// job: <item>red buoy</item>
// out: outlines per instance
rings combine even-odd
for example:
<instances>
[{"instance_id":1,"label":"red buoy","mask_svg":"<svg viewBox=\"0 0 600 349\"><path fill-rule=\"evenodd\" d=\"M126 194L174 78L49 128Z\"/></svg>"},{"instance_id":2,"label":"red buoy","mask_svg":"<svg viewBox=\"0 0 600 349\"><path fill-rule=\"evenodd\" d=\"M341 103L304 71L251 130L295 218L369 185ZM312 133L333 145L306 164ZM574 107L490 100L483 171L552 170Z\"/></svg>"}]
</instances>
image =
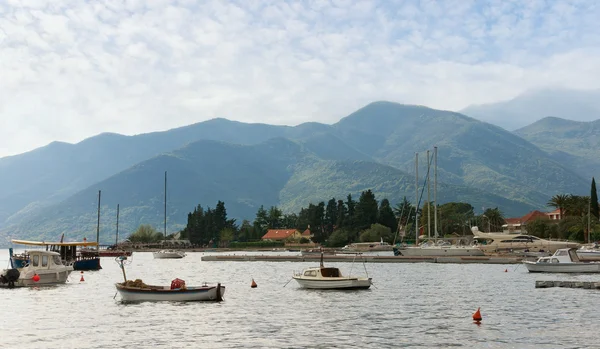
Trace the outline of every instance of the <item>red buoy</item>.
<instances>
[{"instance_id":1,"label":"red buoy","mask_svg":"<svg viewBox=\"0 0 600 349\"><path fill-rule=\"evenodd\" d=\"M38 282L40 280L40 276L38 274L34 274L34 277L33 275L32 279L34 282Z\"/></svg>"},{"instance_id":2,"label":"red buoy","mask_svg":"<svg viewBox=\"0 0 600 349\"><path fill-rule=\"evenodd\" d=\"M478 308L476 312L472 315L474 321L478 322L482 321L482 317L480 312L480 308Z\"/></svg>"},{"instance_id":3,"label":"red buoy","mask_svg":"<svg viewBox=\"0 0 600 349\"><path fill-rule=\"evenodd\" d=\"M505 269L505 273L506 272L509 270Z\"/></svg>"},{"instance_id":4,"label":"red buoy","mask_svg":"<svg viewBox=\"0 0 600 349\"><path fill-rule=\"evenodd\" d=\"M252 279L251 288L256 288L257 286L256 281L255 283L254 279Z\"/></svg>"},{"instance_id":5,"label":"red buoy","mask_svg":"<svg viewBox=\"0 0 600 349\"><path fill-rule=\"evenodd\" d=\"M86 281L84 279L83 272L82 270L81 273L80 282Z\"/></svg>"}]
</instances>

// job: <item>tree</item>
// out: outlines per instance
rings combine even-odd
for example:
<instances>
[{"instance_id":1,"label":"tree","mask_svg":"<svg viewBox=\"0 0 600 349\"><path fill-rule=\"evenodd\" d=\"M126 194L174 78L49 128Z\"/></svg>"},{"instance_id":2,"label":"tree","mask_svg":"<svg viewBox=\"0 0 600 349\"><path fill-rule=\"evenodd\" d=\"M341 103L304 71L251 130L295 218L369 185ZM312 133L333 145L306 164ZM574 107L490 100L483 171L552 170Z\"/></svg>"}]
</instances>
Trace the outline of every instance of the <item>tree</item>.
<instances>
[{"instance_id":1,"label":"tree","mask_svg":"<svg viewBox=\"0 0 600 349\"><path fill-rule=\"evenodd\" d=\"M391 207L388 199L384 198L381 202L379 208L378 217L377 221L378 223L387 227L392 231L396 231L398 224L398 222Z\"/></svg>"},{"instance_id":2,"label":"tree","mask_svg":"<svg viewBox=\"0 0 600 349\"><path fill-rule=\"evenodd\" d=\"M352 237L355 233L347 228L341 228L336 230L331 234L331 235L327 241L327 246L330 247L342 247L346 245L350 242Z\"/></svg>"},{"instance_id":3,"label":"tree","mask_svg":"<svg viewBox=\"0 0 600 349\"><path fill-rule=\"evenodd\" d=\"M267 221L268 228L271 229L283 228L282 223L282 211L275 206L271 206L271 207L268 212ZM288 228L290 227L286 227L284 228Z\"/></svg>"},{"instance_id":4,"label":"tree","mask_svg":"<svg viewBox=\"0 0 600 349\"><path fill-rule=\"evenodd\" d=\"M368 228L373 224L377 222L378 206L377 199L376 201L375 196L370 189L362 192L357 205L356 204L355 221L355 225L358 230L362 230Z\"/></svg>"},{"instance_id":5,"label":"tree","mask_svg":"<svg viewBox=\"0 0 600 349\"><path fill-rule=\"evenodd\" d=\"M138 229L128 237L129 241L136 243L155 243L160 241L162 237L162 234L157 232L153 227L148 224L143 224L138 227Z\"/></svg>"},{"instance_id":6,"label":"tree","mask_svg":"<svg viewBox=\"0 0 600 349\"><path fill-rule=\"evenodd\" d=\"M219 243L221 247L225 247L229 246L229 242L233 241L234 235L234 230L231 228L224 228L220 231L219 236Z\"/></svg>"},{"instance_id":7,"label":"tree","mask_svg":"<svg viewBox=\"0 0 600 349\"><path fill-rule=\"evenodd\" d=\"M337 218L337 204L335 198L331 198L328 202L325 210L324 225L325 233L328 238L334 230L336 224Z\"/></svg>"},{"instance_id":8,"label":"tree","mask_svg":"<svg viewBox=\"0 0 600 349\"><path fill-rule=\"evenodd\" d=\"M393 236L390 228L380 224L371 224L371 227L368 229L363 231L360 235L360 242L378 242L382 239L387 242L392 242Z\"/></svg>"},{"instance_id":9,"label":"tree","mask_svg":"<svg viewBox=\"0 0 600 349\"><path fill-rule=\"evenodd\" d=\"M502 213L497 207L493 209L489 208L485 210L481 217L486 219L482 219L481 221L483 228L487 227L487 232L502 231L502 225L506 222Z\"/></svg>"},{"instance_id":10,"label":"tree","mask_svg":"<svg viewBox=\"0 0 600 349\"><path fill-rule=\"evenodd\" d=\"M345 219L345 226L348 227L354 228L354 221L355 215L356 203L352 198L351 194L348 194L346 203L347 215L347 219Z\"/></svg>"},{"instance_id":11,"label":"tree","mask_svg":"<svg viewBox=\"0 0 600 349\"><path fill-rule=\"evenodd\" d=\"M401 202L396 205L393 210L394 210L395 215L398 219L400 225L405 226L410 223L414 223L414 217L415 219L414 211L414 207L408 200L405 195Z\"/></svg>"},{"instance_id":12,"label":"tree","mask_svg":"<svg viewBox=\"0 0 600 349\"><path fill-rule=\"evenodd\" d=\"M568 195L565 206L565 215L570 216L581 217L587 215L589 208L590 196L584 196Z\"/></svg>"},{"instance_id":13,"label":"tree","mask_svg":"<svg viewBox=\"0 0 600 349\"><path fill-rule=\"evenodd\" d=\"M568 204L569 196L570 195L562 194L556 194L558 195L554 195L548 202L547 205L554 208L559 210L559 220L563 218L566 205Z\"/></svg>"},{"instance_id":14,"label":"tree","mask_svg":"<svg viewBox=\"0 0 600 349\"><path fill-rule=\"evenodd\" d=\"M595 219L597 221L600 217L600 210L598 202L598 198L597 194L596 185L594 177L593 176L591 185L590 206L590 212Z\"/></svg>"},{"instance_id":15,"label":"tree","mask_svg":"<svg viewBox=\"0 0 600 349\"><path fill-rule=\"evenodd\" d=\"M345 226L345 222L347 218L348 212L345 205L343 200L338 200L337 204L336 213L336 226L339 228Z\"/></svg>"}]
</instances>

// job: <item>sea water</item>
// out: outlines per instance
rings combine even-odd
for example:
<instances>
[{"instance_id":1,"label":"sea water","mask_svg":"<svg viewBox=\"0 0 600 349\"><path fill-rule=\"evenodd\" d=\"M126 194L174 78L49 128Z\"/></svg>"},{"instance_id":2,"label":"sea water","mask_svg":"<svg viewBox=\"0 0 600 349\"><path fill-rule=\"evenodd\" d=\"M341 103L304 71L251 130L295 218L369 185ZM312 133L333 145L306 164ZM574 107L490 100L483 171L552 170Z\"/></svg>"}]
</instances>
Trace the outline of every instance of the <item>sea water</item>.
<instances>
[{"instance_id":1,"label":"sea water","mask_svg":"<svg viewBox=\"0 0 600 349\"><path fill-rule=\"evenodd\" d=\"M122 304L113 284L123 281L122 271L113 258L101 258L102 270L81 273L73 271L67 284L52 287L0 289L0 348L9 348L331 348L428 348L451 347L481 348L600 348L598 332L600 291L594 290L554 288L535 289L535 280L600 280L600 275L560 275L528 273L525 267L517 265L407 263L390 264L329 263L347 273L372 276L374 284L369 290L335 291L301 289L291 278L291 274L316 263L274 262L201 262L202 252L188 253L185 258L154 260L151 253L135 252L125 268L128 279L141 279L148 284L169 285L173 278L184 279L189 286L219 282L226 286L224 301L220 303L154 303ZM0 250L0 268L8 265L8 250ZM472 322L472 315L480 307L483 320L479 325ZM258 288L249 288L253 279L257 282Z\"/></svg>"}]
</instances>

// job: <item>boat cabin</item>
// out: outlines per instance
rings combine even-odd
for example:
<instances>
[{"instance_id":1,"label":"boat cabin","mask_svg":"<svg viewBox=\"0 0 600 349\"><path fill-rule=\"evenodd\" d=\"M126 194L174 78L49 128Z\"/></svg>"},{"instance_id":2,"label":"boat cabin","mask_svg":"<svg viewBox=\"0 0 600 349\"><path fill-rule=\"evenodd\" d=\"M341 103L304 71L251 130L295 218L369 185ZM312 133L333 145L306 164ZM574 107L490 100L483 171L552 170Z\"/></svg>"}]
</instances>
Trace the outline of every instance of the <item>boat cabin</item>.
<instances>
[{"instance_id":1,"label":"boat cabin","mask_svg":"<svg viewBox=\"0 0 600 349\"><path fill-rule=\"evenodd\" d=\"M29 265L37 269L46 268L51 270L54 265L63 266L60 255L56 252L39 250L30 250L29 253Z\"/></svg>"},{"instance_id":2,"label":"boat cabin","mask_svg":"<svg viewBox=\"0 0 600 349\"><path fill-rule=\"evenodd\" d=\"M573 248L567 249L558 249L552 256L546 257L540 257L537 262L540 263L579 263L581 262L578 257L577 253L577 249Z\"/></svg>"},{"instance_id":3,"label":"boat cabin","mask_svg":"<svg viewBox=\"0 0 600 349\"><path fill-rule=\"evenodd\" d=\"M320 268L310 268L304 271L303 276L308 277L326 278L337 277L343 277L343 276L338 268L326 267L322 267Z\"/></svg>"}]
</instances>

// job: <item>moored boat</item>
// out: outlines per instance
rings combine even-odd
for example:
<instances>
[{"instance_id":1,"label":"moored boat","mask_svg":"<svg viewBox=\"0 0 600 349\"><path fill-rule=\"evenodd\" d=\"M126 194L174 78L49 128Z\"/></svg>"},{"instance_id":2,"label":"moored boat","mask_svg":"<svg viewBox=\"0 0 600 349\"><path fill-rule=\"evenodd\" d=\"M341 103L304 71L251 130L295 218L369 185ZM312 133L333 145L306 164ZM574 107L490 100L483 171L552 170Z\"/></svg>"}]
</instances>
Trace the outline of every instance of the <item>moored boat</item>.
<instances>
[{"instance_id":1,"label":"moored boat","mask_svg":"<svg viewBox=\"0 0 600 349\"><path fill-rule=\"evenodd\" d=\"M122 270L123 274L124 282L114 284L117 290L120 295L123 302L163 301L175 301L179 302L198 301L214 301L219 302L223 300L223 296L226 288L219 283L215 285L209 285L205 282L202 286L192 287L187 287L184 281L176 278L171 282L171 286L166 286L146 285L142 280L138 279L134 281L127 280L124 266L125 256L116 257L116 259Z\"/></svg>"},{"instance_id":2,"label":"moored boat","mask_svg":"<svg viewBox=\"0 0 600 349\"><path fill-rule=\"evenodd\" d=\"M573 248L568 248L566 249L558 249L552 256L539 258L536 262L528 261L523 262L529 271L530 272L566 273L600 273L600 263L592 262L581 262L577 254L577 249Z\"/></svg>"},{"instance_id":3,"label":"moored boat","mask_svg":"<svg viewBox=\"0 0 600 349\"><path fill-rule=\"evenodd\" d=\"M434 244L425 243L419 246L413 247L394 247L393 250L395 256L431 256L485 256L484 252L476 246L464 246L452 245L446 242L442 243Z\"/></svg>"},{"instance_id":4,"label":"moored boat","mask_svg":"<svg viewBox=\"0 0 600 349\"><path fill-rule=\"evenodd\" d=\"M100 259L96 250L84 249L78 251L77 247L81 246L84 247L97 246L97 242L90 242L86 241L76 242L45 242L21 240L17 240L13 239L11 243L32 246L44 246L47 251L52 251L58 253L63 263L72 265L75 270L101 270ZM28 251L21 254L12 256L11 259L16 267L22 266L30 262L31 258Z\"/></svg>"},{"instance_id":5,"label":"moored boat","mask_svg":"<svg viewBox=\"0 0 600 349\"><path fill-rule=\"evenodd\" d=\"M23 268L16 268L6 269L0 272L0 286L10 287L39 286L61 284L65 283L73 270L72 266L63 264L59 254L52 251L35 250L29 252L29 260Z\"/></svg>"},{"instance_id":6,"label":"moored boat","mask_svg":"<svg viewBox=\"0 0 600 349\"><path fill-rule=\"evenodd\" d=\"M126 283L116 283L115 286L121 297L122 301L127 302L156 301L222 301L225 291L225 287L220 284L211 286L207 285L196 287L192 287L172 288L168 286L162 286L148 285L138 282L138 283L130 281Z\"/></svg>"},{"instance_id":7,"label":"moored boat","mask_svg":"<svg viewBox=\"0 0 600 349\"><path fill-rule=\"evenodd\" d=\"M308 268L299 273L297 273L292 276L298 283L301 287L309 289L369 289L372 283L372 278L368 277L360 277L344 276L338 268L330 267L324 267L323 262L323 254L321 254L320 266Z\"/></svg>"},{"instance_id":8,"label":"moored boat","mask_svg":"<svg viewBox=\"0 0 600 349\"><path fill-rule=\"evenodd\" d=\"M186 255L185 253L181 251L171 250L160 250L162 251L153 252L153 255L154 259L176 259L185 257Z\"/></svg>"},{"instance_id":9,"label":"moored boat","mask_svg":"<svg viewBox=\"0 0 600 349\"><path fill-rule=\"evenodd\" d=\"M523 234L499 233L482 233L476 226L471 228L474 238L478 243L478 248L485 252L491 253L496 252L511 252L528 250L530 252L538 252L545 251L553 253L559 249L572 248L580 247L578 243L566 241L558 241L542 239L532 235Z\"/></svg>"}]
</instances>

